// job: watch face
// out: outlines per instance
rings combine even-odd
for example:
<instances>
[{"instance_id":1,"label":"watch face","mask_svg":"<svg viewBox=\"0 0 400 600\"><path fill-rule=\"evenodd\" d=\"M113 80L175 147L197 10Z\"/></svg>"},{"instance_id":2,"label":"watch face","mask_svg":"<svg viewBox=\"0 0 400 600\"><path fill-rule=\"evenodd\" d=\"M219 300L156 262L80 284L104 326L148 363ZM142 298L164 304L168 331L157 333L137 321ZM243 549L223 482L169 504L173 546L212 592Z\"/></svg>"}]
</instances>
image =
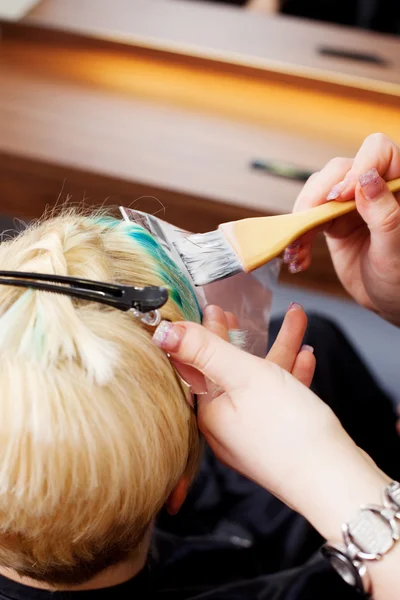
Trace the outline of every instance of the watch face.
<instances>
[{"instance_id":1,"label":"watch face","mask_svg":"<svg viewBox=\"0 0 400 600\"><path fill-rule=\"evenodd\" d=\"M323 547L322 552L324 556L330 563L333 568L346 583L360 591L364 591L363 576L364 570L364 566L360 564L360 571L339 547L329 546L327 545Z\"/></svg>"},{"instance_id":2,"label":"watch face","mask_svg":"<svg viewBox=\"0 0 400 600\"><path fill-rule=\"evenodd\" d=\"M337 556L330 556L330 562L332 566L335 570L342 578L346 583L353 587L357 587L358 580L356 572L354 566L350 563L344 561L341 557Z\"/></svg>"}]
</instances>

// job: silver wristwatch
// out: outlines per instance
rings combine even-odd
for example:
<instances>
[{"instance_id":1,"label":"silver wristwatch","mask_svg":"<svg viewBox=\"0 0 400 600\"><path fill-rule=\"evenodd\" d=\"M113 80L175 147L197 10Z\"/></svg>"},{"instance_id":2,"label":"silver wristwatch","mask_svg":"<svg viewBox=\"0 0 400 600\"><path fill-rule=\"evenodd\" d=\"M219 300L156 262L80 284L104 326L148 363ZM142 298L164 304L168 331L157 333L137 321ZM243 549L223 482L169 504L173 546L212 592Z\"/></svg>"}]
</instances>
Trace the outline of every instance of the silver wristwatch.
<instances>
[{"instance_id":1,"label":"silver wristwatch","mask_svg":"<svg viewBox=\"0 0 400 600\"><path fill-rule=\"evenodd\" d=\"M326 544L322 550L323 554L330 562L332 566L347 583L368 596L372 593L371 584L366 563L379 560L386 555L400 538L400 483L394 481L383 490L383 506L371 505L362 506L354 518L342 528L343 544L333 545Z\"/></svg>"}]
</instances>

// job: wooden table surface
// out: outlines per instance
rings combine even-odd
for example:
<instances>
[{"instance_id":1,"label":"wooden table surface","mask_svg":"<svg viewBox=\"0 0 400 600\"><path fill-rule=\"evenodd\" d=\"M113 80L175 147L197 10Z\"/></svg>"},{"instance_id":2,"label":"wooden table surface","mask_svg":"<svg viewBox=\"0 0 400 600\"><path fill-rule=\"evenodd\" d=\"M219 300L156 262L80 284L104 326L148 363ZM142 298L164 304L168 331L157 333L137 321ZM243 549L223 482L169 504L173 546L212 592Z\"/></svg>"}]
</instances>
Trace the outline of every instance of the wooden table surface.
<instances>
[{"instance_id":1,"label":"wooden table surface","mask_svg":"<svg viewBox=\"0 0 400 600\"><path fill-rule=\"evenodd\" d=\"M250 14L237 10L206 7L174 0L151 0L130 2L131 12L116 23L107 11L95 10L99 0L46 0L18 25L4 25L0 51L0 211L19 216L38 216L47 205L71 195L74 202L129 204L148 211L162 210L168 220L192 230L207 231L222 221L260 214L275 214L290 211L301 185L254 172L248 167L253 158L282 159L315 171L334 155L352 155L368 132L383 131L400 140L400 72L397 53L388 69L373 67L364 68L363 85L357 64L352 86L346 62L342 79L337 65L324 71L301 55L301 22L295 39L286 36L288 51L281 61L268 54L268 44L262 47L263 58L254 51L266 33L281 26L281 33L293 31L295 20L270 22L268 17ZM341 292L321 240L317 246L313 270L295 278L299 283L327 291ZM374 50L389 59L395 40L360 34L375 42ZM216 27L223 14L226 28ZM296 44L299 52L297 64L293 62ZM184 41L193 31L192 46ZM217 38L224 46L224 53L217 45Z\"/></svg>"},{"instance_id":2,"label":"wooden table surface","mask_svg":"<svg viewBox=\"0 0 400 600\"><path fill-rule=\"evenodd\" d=\"M254 14L248 13L242 9L188 0L115 0L111 3L104 0L44 0L23 19L25 23L68 31L90 37L107 39L125 44L176 52L191 57L199 56L211 60L221 60L228 63L283 73L294 74L317 80L337 82L348 86L381 91L398 95L400 91L400 58L398 38L350 28L341 27L288 17ZM387 62L385 67L352 60L340 60L318 53L320 47L328 47L360 53L370 53Z\"/></svg>"}]
</instances>

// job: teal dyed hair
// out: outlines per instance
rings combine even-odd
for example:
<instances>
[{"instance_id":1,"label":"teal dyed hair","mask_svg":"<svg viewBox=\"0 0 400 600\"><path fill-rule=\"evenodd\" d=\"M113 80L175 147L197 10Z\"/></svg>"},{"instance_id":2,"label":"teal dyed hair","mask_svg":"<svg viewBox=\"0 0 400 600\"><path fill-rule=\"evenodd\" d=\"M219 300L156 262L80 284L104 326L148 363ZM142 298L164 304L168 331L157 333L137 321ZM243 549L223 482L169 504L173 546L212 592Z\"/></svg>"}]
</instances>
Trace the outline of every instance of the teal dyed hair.
<instances>
[{"instance_id":1,"label":"teal dyed hair","mask_svg":"<svg viewBox=\"0 0 400 600\"><path fill-rule=\"evenodd\" d=\"M136 223L123 221L111 217L103 216L95 219L97 223L101 224L107 227L120 227L140 249L148 254L156 269L156 274L160 279L162 283L168 290L169 296L176 304L182 313L185 319L194 322L201 322L201 311L196 296L190 283L186 277L153 236L143 227Z\"/></svg>"}]
</instances>

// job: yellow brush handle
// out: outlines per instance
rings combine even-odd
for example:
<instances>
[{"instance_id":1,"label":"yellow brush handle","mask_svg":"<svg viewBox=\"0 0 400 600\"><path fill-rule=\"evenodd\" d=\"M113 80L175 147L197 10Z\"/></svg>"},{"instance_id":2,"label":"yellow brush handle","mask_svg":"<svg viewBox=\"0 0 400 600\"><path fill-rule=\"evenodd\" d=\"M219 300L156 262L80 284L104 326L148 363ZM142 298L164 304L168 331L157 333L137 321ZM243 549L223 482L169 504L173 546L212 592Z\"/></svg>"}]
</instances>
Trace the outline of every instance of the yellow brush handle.
<instances>
[{"instance_id":1,"label":"yellow brush handle","mask_svg":"<svg viewBox=\"0 0 400 600\"><path fill-rule=\"evenodd\" d=\"M387 185L390 191L394 193L400 191L400 178L398 178L391 181L387 182Z\"/></svg>"},{"instance_id":2,"label":"yellow brush handle","mask_svg":"<svg viewBox=\"0 0 400 600\"><path fill-rule=\"evenodd\" d=\"M245 271L252 271L277 256L291 243L307 232L322 224L355 210L356 206L355 200L345 202L331 201L303 212L267 217L251 218L219 226L233 247ZM400 191L400 178L387 183L389 188L393 192Z\"/></svg>"},{"instance_id":3,"label":"yellow brush handle","mask_svg":"<svg viewBox=\"0 0 400 600\"><path fill-rule=\"evenodd\" d=\"M296 217L297 227L296 238L320 225L328 222L355 210L356 206L355 200L351 200L345 202L335 201L331 201L305 211L294 213Z\"/></svg>"},{"instance_id":4,"label":"yellow brush handle","mask_svg":"<svg viewBox=\"0 0 400 600\"><path fill-rule=\"evenodd\" d=\"M354 200L345 202L335 201L327 202L319 206L315 207L303 212L295 213L298 218L299 229L298 232L298 237L303 234L320 225L330 221L336 218L344 215L356 209L356 204ZM390 191L395 192L400 191L400 177L387 183ZM304 222L303 228L302 230L300 221Z\"/></svg>"}]
</instances>

